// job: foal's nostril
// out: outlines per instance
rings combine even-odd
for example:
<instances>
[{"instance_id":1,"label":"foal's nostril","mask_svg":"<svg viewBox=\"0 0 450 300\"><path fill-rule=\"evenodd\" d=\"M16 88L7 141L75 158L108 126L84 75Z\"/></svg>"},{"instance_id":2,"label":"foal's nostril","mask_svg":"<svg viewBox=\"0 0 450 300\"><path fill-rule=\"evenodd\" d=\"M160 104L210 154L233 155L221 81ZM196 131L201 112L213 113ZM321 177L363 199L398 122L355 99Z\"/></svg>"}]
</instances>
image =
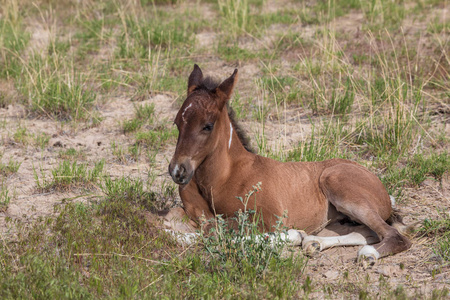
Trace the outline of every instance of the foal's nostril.
<instances>
[{"instance_id":1,"label":"foal's nostril","mask_svg":"<svg viewBox=\"0 0 450 300\"><path fill-rule=\"evenodd\" d=\"M181 165L180 167L180 171L179 172L180 176L185 174L186 173L186 169L184 165Z\"/></svg>"},{"instance_id":2,"label":"foal's nostril","mask_svg":"<svg viewBox=\"0 0 450 300\"><path fill-rule=\"evenodd\" d=\"M171 176L175 183L180 184L187 184L192 176L190 169L190 165L182 163L183 164L172 164L169 168L169 172Z\"/></svg>"}]
</instances>

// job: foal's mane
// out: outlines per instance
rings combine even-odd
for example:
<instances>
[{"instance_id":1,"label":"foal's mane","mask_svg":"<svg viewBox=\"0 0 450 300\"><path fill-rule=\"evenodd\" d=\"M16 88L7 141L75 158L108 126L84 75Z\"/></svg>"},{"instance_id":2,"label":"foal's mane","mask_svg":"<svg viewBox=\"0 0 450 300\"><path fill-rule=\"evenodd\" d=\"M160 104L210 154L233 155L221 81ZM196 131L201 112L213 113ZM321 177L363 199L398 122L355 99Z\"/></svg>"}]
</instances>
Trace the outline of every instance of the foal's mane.
<instances>
[{"instance_id":1,"label":"foal's mane","mask_svg":"<svg viewBox=\"0 0 450 300\"><path fill-rule=\"evenodd\" d=\"M226 106L228 111L228 115L231 123L240 141L244 147L248 152L255 153L254 149L251 146L249 137L247 135L236 119L234 110L227 102ZM214 92L220 83L219 81L207 75L202 81L193 91L203 90L209 92Z\"/></svg>"}]
</instances>

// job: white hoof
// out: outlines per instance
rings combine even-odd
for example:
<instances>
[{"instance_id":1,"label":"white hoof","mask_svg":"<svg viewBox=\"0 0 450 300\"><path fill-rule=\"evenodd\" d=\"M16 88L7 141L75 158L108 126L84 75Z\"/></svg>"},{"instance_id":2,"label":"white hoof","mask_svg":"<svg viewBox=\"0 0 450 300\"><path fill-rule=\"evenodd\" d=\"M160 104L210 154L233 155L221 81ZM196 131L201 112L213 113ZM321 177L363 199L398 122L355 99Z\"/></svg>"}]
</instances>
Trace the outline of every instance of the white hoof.
<instances>
[{"instance_id":1,"label":"white hoof","mask_svg":"<svg viewBox=\"0 0 450 300\"><path fill-rule=\"evenodd\" d=\"M183 244L188 245L194 244L197 240L199 236L198 233L188 233L176 232L172 230L168 229L164 229L164 231L165 231L174 237L179 244Z\"/></svg>"},{"instance_id":2,"label":"white hoof","mask_svg":"<svg viewBox=\"0 0 450 300\"><path fill-rule=\"evenodd\" d=\"M303 240L302 244L302 248L306 253L311 255L314 254L318 253L323 250L323 247L321 241L315 236L306 236Z\"/></svg>"},{"instance_id":3,"label":"white hoof","mask_svg":"<svg viewBox=\"0 0 450 300\"><path fill-rule=\"evenodd\" d=\"M367 245L363 247L358 251L358 262L359 262L363 263L365 267L368 267L373 266L380 257L380 254L373 246Z\"/></svg>"},{"instance_id":4,"label":"white hoof","mask_svg":"<svg viewBox=\"0 0 450 300\"><path fill-rule=\"evenodd\" d=\"M302 244L302 236L299 231L298 231L294 229L289 229L287 233L287 238L290 243L294 246L298 246Z\"/></svg>"}]
</instances>

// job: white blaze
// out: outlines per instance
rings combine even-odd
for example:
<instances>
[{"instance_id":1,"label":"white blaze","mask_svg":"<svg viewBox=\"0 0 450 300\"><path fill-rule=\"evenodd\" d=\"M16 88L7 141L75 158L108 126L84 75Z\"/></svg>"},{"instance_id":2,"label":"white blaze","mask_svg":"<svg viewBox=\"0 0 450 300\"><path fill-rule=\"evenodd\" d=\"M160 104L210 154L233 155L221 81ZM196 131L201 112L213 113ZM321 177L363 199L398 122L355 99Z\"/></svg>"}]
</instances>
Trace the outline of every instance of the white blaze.
<instances>
[{"instance_id":1,"label":"white blaze","mask_svg":"<svg viewBox=\"0 0 450 300\"><path fill-rule=\"evenodd\" d=\"M192 103L190 103L185 109L182 114L182 119L185 124L186 122L186 121L184 117L184 116L186 112L192 105Z\"/></svg>"}]
</instances>

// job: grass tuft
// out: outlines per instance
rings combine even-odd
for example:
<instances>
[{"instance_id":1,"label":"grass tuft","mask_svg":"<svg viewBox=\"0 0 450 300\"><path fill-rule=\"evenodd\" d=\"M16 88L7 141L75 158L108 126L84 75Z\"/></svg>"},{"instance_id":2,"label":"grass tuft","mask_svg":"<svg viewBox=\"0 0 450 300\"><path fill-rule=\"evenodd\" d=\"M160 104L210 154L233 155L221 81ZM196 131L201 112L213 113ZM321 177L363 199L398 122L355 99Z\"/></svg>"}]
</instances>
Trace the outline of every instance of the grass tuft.
<instances>
[{"instance_id":1,"label":"grass tuft","mask_svg":"<svg viewBox=\"0 0 450 300\"><path fill-rule=\"evenodd\" d=\"M98 161L90 171L87 164L78 164L76 161L72 162L65 160L57 166L51 173L53 178L47 179L43 171L41 180L35 169L34 174L38 189L43 192L48 192L53 190L64 191L70 190L76 188L80 188L87 189L91 188L100 181L102 175L104 164L104 160Z\"/></svg>"}]
</instances>

